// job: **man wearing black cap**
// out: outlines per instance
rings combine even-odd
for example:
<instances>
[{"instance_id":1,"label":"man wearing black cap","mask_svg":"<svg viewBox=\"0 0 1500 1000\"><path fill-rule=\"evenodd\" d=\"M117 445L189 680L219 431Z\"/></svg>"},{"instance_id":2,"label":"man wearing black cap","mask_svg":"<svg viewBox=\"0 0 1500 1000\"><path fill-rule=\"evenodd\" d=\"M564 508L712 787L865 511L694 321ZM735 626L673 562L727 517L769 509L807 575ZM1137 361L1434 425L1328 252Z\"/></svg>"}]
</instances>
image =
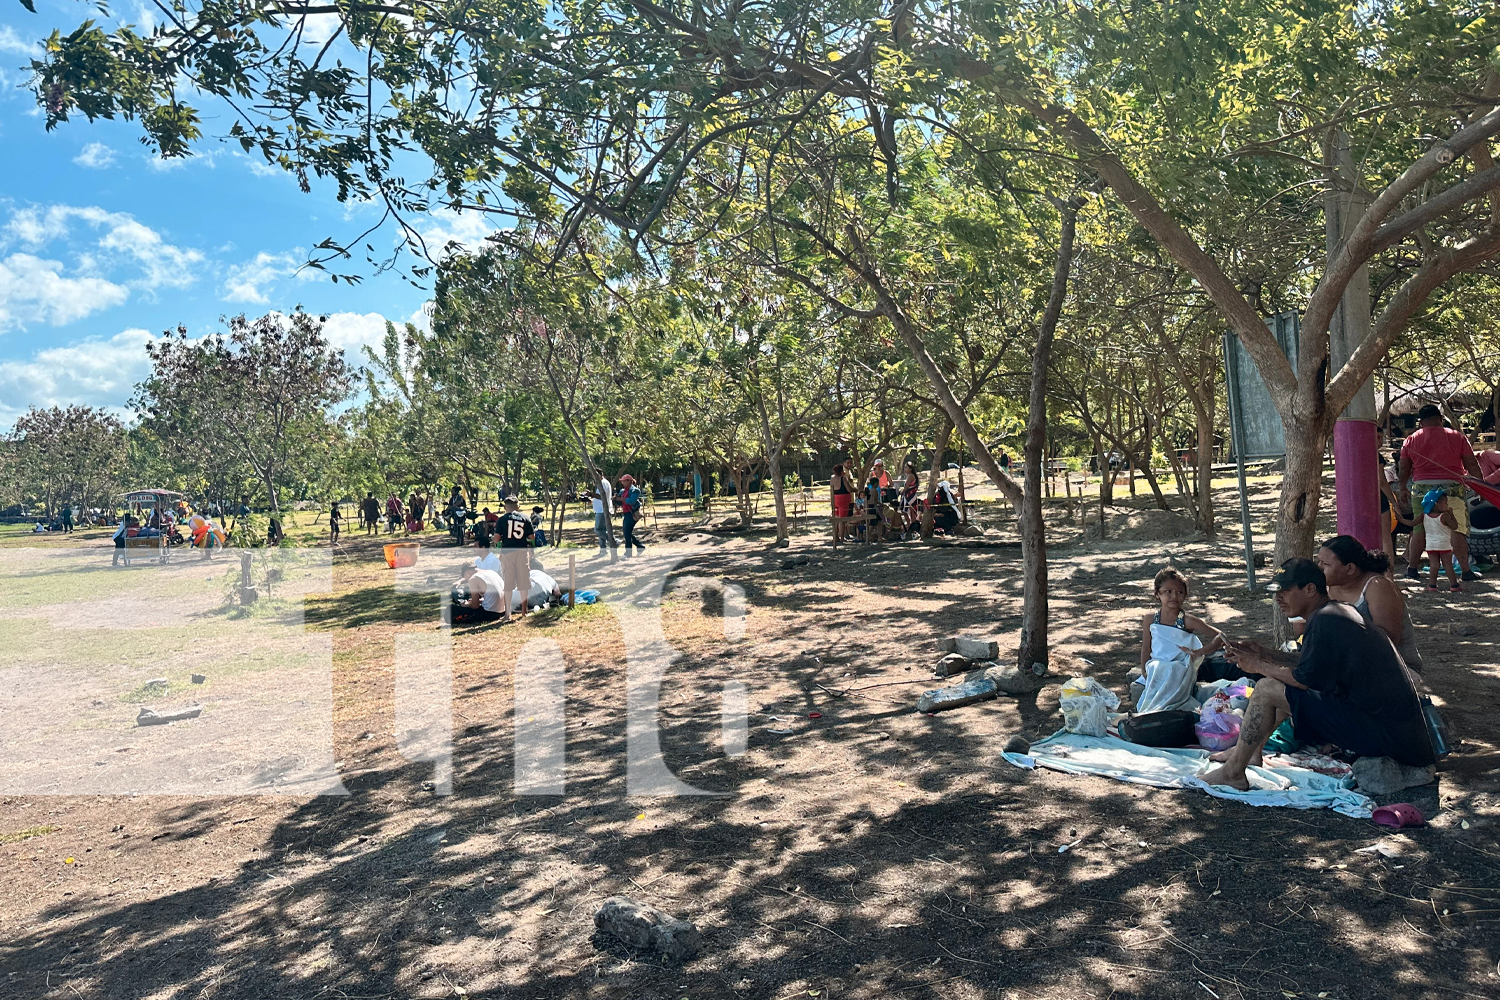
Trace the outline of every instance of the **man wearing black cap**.
<instances>
[{"instance_id":1,"label":"man wearing black cap","mask_svg":"<svg viewBox=\"0 0 1500 1000\"><path fill-rule=\"evenodd\" d=\"M1420 499L1433 489L1441 489L1453 499L1450 506L1458 525L1452 537L1453 555L1458 559L1463 579L1469 581L1477 579L1470 566L1468 541L1469 519L1462 481L1465 474L1482 478L1482 472L1468 440L1462 432L1444 426L1440 408L1428 403L1418 410L1419 429L1407 437L1403 443L1398 470L1398 481L1402 500L1410 509L1413 492ZM1407 552L1407 577L1420 579L1416 565L1424 550L1426 534L1419 516L1411 534Z\"/></svg>"},{"instance_id":2,"label":"man wearing black cap","mask_svg":"<svg viewBox=\"0 0 1500 1000\"><path fill-rule=\"evenodd\" d=\"M1297 740L1314 744L1331 743L1360 756L1388 756L1405 765L1419 767L1433 764L1435 758L1413 681L1389 639L1348 605L1329 599L1323 570L1310 559L1292 559L1285 562L1270 584L1281 611L1291 619L1302 619L1306 626L1300 654L1278 654L1255 643L1231 643L1227 656L1246 672L1265 675L1254 687L1236 746L1214 757L1223 764L1202 776L1207 783L1249 790L1246 767L1260 765L1262 748L1276 727L1290 716Z\"/></svg>"}]
</instances>

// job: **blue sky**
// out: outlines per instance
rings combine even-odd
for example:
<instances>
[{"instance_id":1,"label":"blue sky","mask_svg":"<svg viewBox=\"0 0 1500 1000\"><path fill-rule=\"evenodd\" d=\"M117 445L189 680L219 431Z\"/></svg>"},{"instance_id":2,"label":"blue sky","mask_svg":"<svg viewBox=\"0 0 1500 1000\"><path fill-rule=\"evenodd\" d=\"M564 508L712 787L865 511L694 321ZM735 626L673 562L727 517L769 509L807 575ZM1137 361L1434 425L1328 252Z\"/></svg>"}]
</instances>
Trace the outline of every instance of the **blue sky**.
<instances>
[{"instance_id":1,"label":"blue sky","mask_svg":"<svg viewBox=\"0 0 1500 1000\"><path fill-rule=\"evenodd\" d=\"M130 123L73 121L48 134L25 82L34 46L56 26L68 31L98 12L77 0L38 0L35 16L12 0L0 0L0 432L28 407L77 404L122 408L146 369L144 344L149 337L182 323L194 334L212 331L222 316L289 310L298 304L329 317L329 338L358 362L360 345L378 340L387 318L400 322L418 316L429 295L393 274L371 275L354 287L297 268L311 247L326 237L351 239L375 218L372 208L339 204L327 186L302 194L293 178L215 139L230 126L227 118L208 119L199 157L167 165L153 158ZM429 219L424 228L441 245L452 236L472 245L488 226L476 219ZM147 24L149 9L128 3L117 9L124 22ZM358 259L348 266L359 274L369 266Z\"/></svg>"}]
</instances>

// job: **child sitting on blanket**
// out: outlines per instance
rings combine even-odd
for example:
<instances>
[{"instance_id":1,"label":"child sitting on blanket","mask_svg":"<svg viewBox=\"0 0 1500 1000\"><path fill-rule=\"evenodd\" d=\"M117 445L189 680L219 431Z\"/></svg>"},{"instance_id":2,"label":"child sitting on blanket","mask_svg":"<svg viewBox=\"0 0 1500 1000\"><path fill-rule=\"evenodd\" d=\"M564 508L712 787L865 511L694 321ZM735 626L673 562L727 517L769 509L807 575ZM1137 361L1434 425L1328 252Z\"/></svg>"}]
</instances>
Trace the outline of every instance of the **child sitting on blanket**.
<instances>
[{"instance_id":1,"label":"child sitting on blanket","mask_svg":"<svg viewBox=\"0 0 1500 1000\"><path fill-rule=\"evenodd\" d=\"M1143 619L1140 663L1143 669L1142 688L1135 699L1137 712L1165 711L1186 707L1194 689L1198 661L1225 646L1224 635L1200 618L1185 613L1183 607L1189 592L1188 580L1174 567L1165 567L1154 577L1154 593L1159 605L1158 610Z\"/></svg>"}]
</instances>

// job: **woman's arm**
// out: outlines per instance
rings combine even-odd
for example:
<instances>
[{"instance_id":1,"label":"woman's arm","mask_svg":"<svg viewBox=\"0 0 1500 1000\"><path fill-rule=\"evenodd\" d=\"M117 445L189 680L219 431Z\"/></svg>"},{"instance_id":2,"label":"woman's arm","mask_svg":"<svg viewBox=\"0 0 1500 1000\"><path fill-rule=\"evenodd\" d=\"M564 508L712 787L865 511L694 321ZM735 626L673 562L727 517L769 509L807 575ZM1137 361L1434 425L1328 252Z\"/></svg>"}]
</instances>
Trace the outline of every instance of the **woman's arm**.
<instances>
[{"instance_id":1,"label":"woman's arm","mask_svg":"<svg viewBox=\"0 0 1500 1000\"><path fill-rule=\"evenodd\" d=\"M1144 667L1150 658L1151 650L1151 632L1152 616L1145 617L1142 629L1142 642L1140 654L1140 666Z\"/></svg>"},{"instance_id":2,"label":"woman's arm","mask_svg":"<svg viewBox=\"0 0 1500 1000\"><path fill-rule=\"evenodd\" d=\"M1365 595L1371 618L1375 625L1382 630L1393 643L1399 644L1404 630L1404 615L1405 605L1404 598L1392 582L1383 576L1375 576L1366 589Z\"/></svg>"}]
</instances>

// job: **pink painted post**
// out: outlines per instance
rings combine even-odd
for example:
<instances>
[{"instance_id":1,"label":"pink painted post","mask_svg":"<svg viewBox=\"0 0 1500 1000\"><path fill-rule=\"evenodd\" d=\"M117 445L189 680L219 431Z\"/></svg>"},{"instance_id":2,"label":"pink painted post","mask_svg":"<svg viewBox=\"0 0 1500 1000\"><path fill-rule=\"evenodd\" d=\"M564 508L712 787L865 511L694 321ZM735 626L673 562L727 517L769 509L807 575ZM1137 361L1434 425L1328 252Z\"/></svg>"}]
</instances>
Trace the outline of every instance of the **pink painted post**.
<instances>
[{"instance_id":1,"label":"pink painted post","mask_svg":"<svg viewBox=\"0 0 1500 1000\"><path fill-rule=\"evenodd\" d=\"M1378 431L1374 421L1353 419L1342 419L1336 422L1334 435L1337 523L1338 533L1352 535L1367 547L1379 551L1382 547L1383 528L1378 483Z\"/></svg>"}]
</instances>

